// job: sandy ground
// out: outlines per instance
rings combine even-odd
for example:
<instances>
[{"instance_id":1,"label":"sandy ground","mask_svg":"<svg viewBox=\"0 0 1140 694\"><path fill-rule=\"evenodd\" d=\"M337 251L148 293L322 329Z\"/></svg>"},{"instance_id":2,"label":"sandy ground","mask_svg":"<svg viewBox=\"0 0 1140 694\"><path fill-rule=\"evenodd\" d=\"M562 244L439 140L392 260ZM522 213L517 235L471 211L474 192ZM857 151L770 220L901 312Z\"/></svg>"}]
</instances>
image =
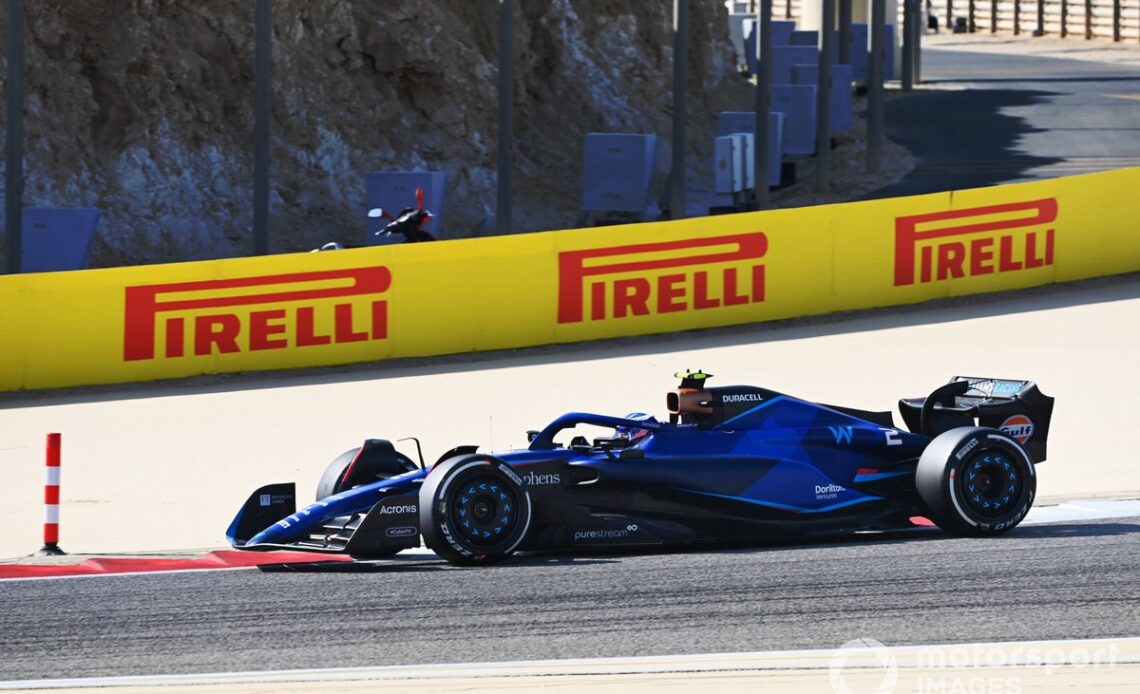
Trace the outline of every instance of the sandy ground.
<instances>
[{"instance_id":1,"label":"sandy ground","mask_svg":"<svg viewBox=\"0 0 1140 694\"><path fill-rule=\"evenodd\" d=\"M228 522L249 493L266 482L296 481L304 501L330 459L367 437L420 436L429 462L456 443L476 443L495 449L525 446L525 432L571 409L617 414L640 410L664 415L664 394L675 385L672 372L691 367L713 372L717 384L756 383L809 399L873 409L893 409L898 397L922 395L954 374L1030 378L1056 399L1048 462L1040 467L1039 497L1043 501L1099 496L1129 498L1140 497L1140 478L1131 433L1136 417L1132 403L1140 389L1136 357L1140 339L1140 274L1015 294L850 316L593 344L299 373L289 373L0 397L0 489L4 489L0 558L27 555L40 547L44 434L63 433L62 548L79 554L221 547Z\"/></svg>"}]
</instances>

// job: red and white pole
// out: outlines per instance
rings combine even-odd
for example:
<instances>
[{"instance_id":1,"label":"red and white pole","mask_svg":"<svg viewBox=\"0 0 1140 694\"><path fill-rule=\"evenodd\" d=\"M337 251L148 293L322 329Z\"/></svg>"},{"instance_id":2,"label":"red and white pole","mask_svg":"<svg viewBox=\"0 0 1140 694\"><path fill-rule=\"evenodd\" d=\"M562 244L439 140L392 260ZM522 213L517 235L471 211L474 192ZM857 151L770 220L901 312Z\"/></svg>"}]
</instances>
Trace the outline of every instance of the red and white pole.
<instances>
[{"instance_id":1,"label":"red and white pole","mask_svg":"<svg viewBox=\"0 0 1140 694\"><path fill-rule=\"evenodd\" d=\"M59 547L59 517L61 465L61 433L51 433L47 435L46 454L45 504L44 547L37 553L41 555L61 555L65 554Z\"/></svg>"}]
</instances>

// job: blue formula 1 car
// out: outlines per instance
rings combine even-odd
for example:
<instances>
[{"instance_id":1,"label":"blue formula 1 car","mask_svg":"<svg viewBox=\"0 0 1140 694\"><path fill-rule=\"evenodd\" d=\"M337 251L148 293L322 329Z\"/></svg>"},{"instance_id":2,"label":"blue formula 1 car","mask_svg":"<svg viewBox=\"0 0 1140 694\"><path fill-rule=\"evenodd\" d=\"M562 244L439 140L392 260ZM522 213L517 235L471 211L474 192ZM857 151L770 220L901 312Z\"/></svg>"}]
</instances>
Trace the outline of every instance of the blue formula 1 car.
<instances>
[{"instance_id":1,"label":"blue formula 1 car","mask_svg":"<svg viewBox=\"0 0 1140 694\"><path fill-rule=\"evenodd\" d=\"M345 553L362 558L388 557L422 542L444 559L463 566L497 562L516 552L611 546L654 546L693 543L750 543L796 535L907 528L923 516L950 533L979 536L999 534L1016 526L1030 509L1036 490L1035 464L1044 461L1053 401L1029 381L956 377L924 398L898 401L908 431L896 426L891 414L808 402L764 388L748 386L707 387L708 374L685 372L678 390L667 394L668 423L641 414L621 417L572 412L561 416L541 430L528 432L528 449L482 454L472 445L451 449L430 468L412 461L384 440L370 440L336 458L319 481L315 502L298 511L294 483L264 486L253 493L230 525L226 536L236 548L250 550L285 549ZM575 427L601 429L605 435L587 439Z\"/></svg>"}]
</instances>

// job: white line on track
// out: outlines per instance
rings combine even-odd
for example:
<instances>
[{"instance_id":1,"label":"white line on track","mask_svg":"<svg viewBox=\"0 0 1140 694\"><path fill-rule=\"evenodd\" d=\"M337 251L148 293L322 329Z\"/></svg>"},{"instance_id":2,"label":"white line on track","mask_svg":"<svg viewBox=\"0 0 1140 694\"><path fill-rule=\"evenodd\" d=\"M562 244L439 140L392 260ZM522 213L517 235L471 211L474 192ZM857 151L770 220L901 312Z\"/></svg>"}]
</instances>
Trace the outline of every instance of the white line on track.
<instances>
[{"instance_id":1,"label":"white line on track","mask_svg":"<svg viewBox=\"0 0 1140 694\"><path fill-rule=\"evenodd\" d=\"M1062 503L1057 505L1036 507L1032 508L1021 524L1041 524L1068 521L1102 520L1140 516L1140 500L1121 500L1099 499L1097 500L1076 500Z\"/></svg>"},{"instance_id":2,"label":"white line on track","mask_svg":"<svg viewBox=\"0 0 1140 694\"><path fill-rule=\"evenodd\" d=\"M0 681L0 690L270 684L279 683L508 678L571 676L753 672L800 670L816 671L834 669L838 658L843 658L841 667L858 671L886 667L899 670L942 668L1048 668L1053 669L1091 667L1115 668L1140 664L1140 636L1132 638L917 645L886 647L874 641L850 642L834 649L824 649L632 657L366 667L63 679ZM1093 662L1094 653L1103 659Z\"/></svg>"}]
</instances>

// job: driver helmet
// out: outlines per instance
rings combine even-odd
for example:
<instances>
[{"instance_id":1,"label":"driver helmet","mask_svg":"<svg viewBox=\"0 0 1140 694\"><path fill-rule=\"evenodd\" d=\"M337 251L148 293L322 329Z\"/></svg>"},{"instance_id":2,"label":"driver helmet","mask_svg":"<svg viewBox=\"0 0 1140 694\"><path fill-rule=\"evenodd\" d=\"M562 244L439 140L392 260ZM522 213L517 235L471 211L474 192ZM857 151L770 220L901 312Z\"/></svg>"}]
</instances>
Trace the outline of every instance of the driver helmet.
<instances>
[{"instance_id":1,"label":"driver helmet","mask_svg":"<svg viewBox=\"0 0 1140 694\"><path fill-rule=\"evenodd\" d=\"M646 436L651 432L647 429L632 426L620 425L615 428L616 434L631 441L638 441ZM625 419L648 422L657 423L656 417L645 413L635 412L625 415Z\"/></svg>"}]
</instances>

